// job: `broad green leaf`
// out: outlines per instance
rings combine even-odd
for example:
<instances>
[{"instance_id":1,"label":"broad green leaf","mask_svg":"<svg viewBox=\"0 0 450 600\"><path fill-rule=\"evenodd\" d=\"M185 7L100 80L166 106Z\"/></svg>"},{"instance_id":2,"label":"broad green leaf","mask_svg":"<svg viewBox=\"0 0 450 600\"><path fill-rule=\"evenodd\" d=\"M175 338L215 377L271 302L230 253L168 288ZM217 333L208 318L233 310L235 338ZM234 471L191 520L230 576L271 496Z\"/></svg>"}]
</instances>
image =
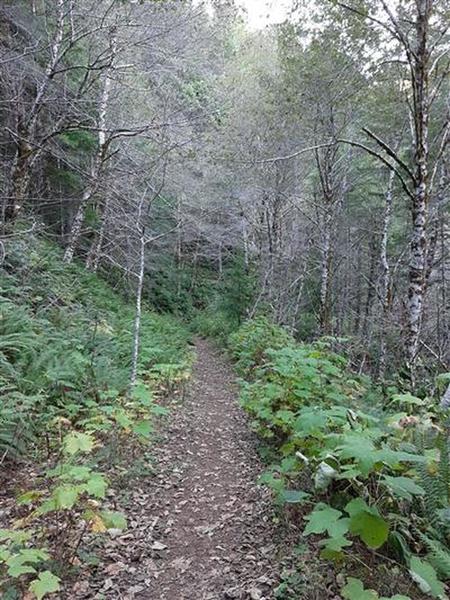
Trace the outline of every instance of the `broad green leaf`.
<instances>
[{"instance_id":1,"label":"broad green leaf","mask_svg":"<svg viewBox=\"0 0 450 600\"><path fill-rule=\"evenodd\" d=\"M345 510L351 517L360 513L364 511L369 512L373 512L374 514L378 514L376 510L370 508L368 504L361 498L358 497L352 500L346 505Z\"/></svg>"},{"instance_id":2,"label":"broad green leaf","mask_svg":"<svg viewBox=\"0 0 450 600\"><path fill-rule=\"evenodd\" d=\"M57 487L54 491L52 495L55 501L56 509L71 509L76 503L78 499L79 495L79 489L77 486L69 485L65 485Z\"/></svg>"},{"instance_id":3,"label":"broad green leaf","mask_svg":"<svg viewBox=\"0 0 450 600\"><path fill-rule=\"evenodd\" d=\"M28 562L35 563L42 562L40 561L48 560L50 557L49 553L45 549L35 548L29 548L20 550L20 554L23 559Z\"/></svg>"},{"instance_id":4,"label":"broad green leaf","mask_svg":"<svg viewBox=\"0 0 450 600\"><path fill-rule=\"evenodd\" d=\"M150 406L152 402L152 394L148 387L142 382L137 382L133 388L132 393L132 399L137 401L143 406Z\"/></svg>"},{"instance_id":5,"label":"broad green leaf","mask_svg":"<svg viewBox=\"0 0 450 600\"><path fill-rule=\"evenodd\" d=\"M24 564L20 563L22 564L12 564L12 565L8 567L7 571L8 575L14 578L17 578L25 574L36 573L36 569L31 566L31 565Z\"/></svg>"},{"instance_id":6,"label":"broad green leaf","mask_svg":"<svg viewBox=\"0 0 450 600\"><path fill-rule=\"evenodd\" d=\"M362 582L358 579L352 578L348 578L347 583L342 590L342 595L344 599L349 600L378 600L379 596L374 590L364 590L364 586Z\"/></svg>"},{"instance_id":7,"label":"broad green leaf","mask_svg":"<svg viewBox=\"0 0 450 600\"><path fill-rule=\"evenodd\" d=\"M389 532L389 524L381 517L369 512L363 511L352 516L350 520L349 529L351 533L359 536L366 544L369 548L376 549L382 546L387 540Z\"/></svg>"},{"instance_id":8,"label":"broad green leaf","mask_svg":"<svg viewBox=\"0 0 450 600\"><path fill-rule=\"evenodd\" d=\"M39 490L31 490L22 494L17 497L17 503L20 504L31 504L40 498L44 493L43 491Z\"/></svg>"},{"instance_id":9,"label":"broad green leaf","mask_svg":"<svg viewBox=\"0 0 450 600\"><path fill-rule=\"evenodd\" d=\"M369 474L377 460L375 456L376 449L374 444L367 436L362 433L352 432L342 437L342 443L338 445L337 450L341 458L348 459L352 459L357 462L361 470L361 473L366 476Z\"/></svg>"},{"instance_id":10,"label":"broad green leaf","mask_svg":"<svg viewBox=\"0 0 450 600\"><path fill-rule=\"evenodd\" d=\"M424 593L429 594L435 598L446 599L445 589L443 583L439 581L435 569L427 562L422 560L417 557L412 557L410 563L409 571L413 579Z\"/></svg>"},{"instance_id":11,"label":"broad green leaf","mask_svg":"<svg viewBox=\"0 0 450 600\"><path fill-rule=\"evenodd\" d=\"M389 524L380 516L376 507L369 507L365 501L361 498L356 498L348 503L345 508L346 512L350 515L349 531L352 533L359 536L366 544L370 548L377 548L384 544L387 539L389 532Z\"/></svg>"},{"instance_id":12,"label":"broad green leaf","mask_svg":"<svg viewBox=\"0 0 450 600\"><path fill-rule=\"evenodd\" d=\"M76 481L86 481L90 477L91 471L89 467L78 465L74 465L69 468L64 475Z\"/></svg>"},{"instance_id":13,"label":"broad green leaf","mask_svg":"<svg viewBox=\"0 0 450 600\"><path fill-rule=\"evenodd\" d=\"M0 529L0 541L9 540L18 543L22 543L29 540L32 536L31 532L27 532L18 530L19 531L8 529Z\"/></svg>"},{"instance_id":14,"label":"broad green leaf","mask_svg":"<svg viewBox=\"0 0 450 600\"><path fill-rule=\"evenodd\" d=\"M64 444L65 450L68 454L73 455L79 452L87 453L91 452L94 446L94 441L93 436L87 433L73 432L66 436L64 440Z\"/></svg>"},{"instance_id":15,"label":"broad green leaf","mask_svg":"<svg viewBox=\"0 0 450 600\"><path fill-rule=\"evenodd\" d=\"M298 504L302 503L311 496L307 493L302 491L292 490L282 490L280 496L282 500L286 503L291 504Z\"/></svg>"},{"instance_id":16,"label":"broad green leaf","mask_svg":"<svg viewBox=\"0 0 450 600\"><path fill-rule=\"evenodd\" d=\"M348 529L348 519L341 519L343 513L327 505L320 503L316 507L312 513L305 518L308 522L303 535L318 534L328 532L331 537L337 537L344 534Z\"/></svg>"},{"instance_id":17,"label":"broad green leaf","mask_svg":"<svg viewBox=\"0 0 450 600\"><path fill-rule=\"evenodd\" d=\"M119 529L121 530L126 529L127 525L126 519L123 513L115 511L101 511L100 515L102 520L104 524L107 529Z\"/></svg>"},{"instance_id":18,"label":"broad green leaf","mask_svg":"<svg viewBox=\"0 0 450 600\"><path fill-rule=\"evenodd\" d=\"M326 428L328 421L328 417L324 411L307 409L302 411L301 412L294 425L294 430L302 436L305 434L319 433L321 430Z\"/></svg>"},{"instance_id":19,"label":"broad green leaf","mask_svg":"<svg viewBox=\"0 0 450 600\"><path fill-rule=\"evenodd\" d=\"M152 423L148 420L144 420L136 423L133 425L132 429L134 433L144 438L148 439L153 431Z\"/></svg>"},{"instance_id":20,"label":"broad green leaf","mask_svg":"<svg viewBox=\"0 0 450 600\"><path fill-rule=\"evenodd\" d=\"M428 462L426 456L400 451L396 451L386 447L375 452L374 455L375 462L383 462L389 466L393 467L404 462L419 463L423 464Z\"/></svg>"},{"instance_id":21,"label":"broad green leaf","mask_svg":"<svg viewBox=\"0 0 450 600\"><path fill-rule=\"evenodd\" d=\"M262 474L259 478L258 483L266 485L276 492L281 493L284 488L284 483L282 479L275 477L272 472L267 472Z\"/></svg>"},{"instance_id":22,"label":"broad green leaf","mask_svg":"<svg viewBox=\"0 0 450 600\"><path fill-rule=\"evenodd\" d=\"M106 490L108 486L107 482L104 477L100 474L93 474L88 480L85 485L85 489L89 494L98 498L105 498Z\"/></svg>"},{"instance_id":23,"label":"broad green leaf","mask_svg":"<svg viewBox=\"0 0 450 600\"><path fill-rule=\"evenodd\" d=\"M324 546L329 550L336 552L340 552L343 548L351 546L354 543L350 540L349 540L342 535L341 536L331 537L320 541L319 545Z\"/></svg>"},{"instance_id":24,"label":"broad green leaf","mask_svg":"<svg viewBox=\"0 0 450 600\"><path fill-rule=\"evenodd\" d=\"M153 415L158 416L164 416L168 415L170 411L167 407L162 406L158 404L152 404L150 408L150 411Z\"/></svg>"},{"instance_id":25,"label":"broad green leaf","mask_svg":"<svg viewBox=\"0 0 450 600\"><path fill-rule=\"evenodd\" d=\"M45 595L56 592L60 590L60 578L56 576L49 571L43 571L45 572L39 573L38 578L31 582L29 589L31 591L35 594L37 600L41 600Z\"/></svg>"}]
</instances>

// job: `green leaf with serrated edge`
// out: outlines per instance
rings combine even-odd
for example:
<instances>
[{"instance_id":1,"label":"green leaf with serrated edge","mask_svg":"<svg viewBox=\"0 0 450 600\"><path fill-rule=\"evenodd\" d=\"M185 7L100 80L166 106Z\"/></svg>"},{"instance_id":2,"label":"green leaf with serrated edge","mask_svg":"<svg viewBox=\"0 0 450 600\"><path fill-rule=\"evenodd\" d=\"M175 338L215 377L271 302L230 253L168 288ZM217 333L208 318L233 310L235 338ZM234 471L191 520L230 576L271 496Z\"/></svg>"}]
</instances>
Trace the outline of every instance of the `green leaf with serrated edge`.
<instances>
[{"instance_id":1,"label":"green leaf with serrated edge","mask_svg":"<svg viewBox=\"0 0 450 600\"><path fill-rule=\"evenodd\" d=\"M341 512L333 508L322 503L319 503L315 508L311 514L304 518L308 521L308 523L304 531L304 535L317 534L325 533L327 531L333 537L335 536L329 530L339 530L339 528L336 524L342 516Z\"/></svg>"},{"instance_id":2,"label":"green leaf with serrated edge","mask_svg":"<svg viewBox=\"0 0 450 600\"><path fill-rule=\"evenodd\" d=\"M68 454L73 455L79 452L86 453L91 452L94 446L94 439L90 434L86 433L75 432L71 433L64 438L64 446L65 450Z\"/></svg>"},{"instance_id":3,"label":"green leaf with serrated edge","mask_svg":"<svg viewBox=\"0 0 450 600\"><path fill-rule=\"evenodd\" d=\"M358 579L352 578L348 578L347 583L341 591L343 598L347 600L378 600L379 596L374 590L365 590L362 582Z\"/></svg>"},{"instance_id":4,"label":"green leaf with serrated edge","mask_svg":"<svg viewBox=\"0 0 450 600\"><path fill-rule=\"evenodd\" d=\"M355 498L349 502L345 507L345 510L351 517L363 511L369 512L373 512L374 514L378 514L377 510L373 508L369 507L369 505L361 498Z\"/></svg>"},{"instance_id":5,"label":"green leaf with serrated edge","mask_svg":"<svg viewBox=\"0 0 450 600\"><path fill-rule=\"evenodd\" d=\"M153 415L158 416L165 416L169 414L169 409L160 405L156 404L152 404L150 408L150 411Z\"/></svg>"},{"instance_id":6,"label":"green leaf with serrated edge","mask_svg":"<svg viewBox=\"0 0 450 600\"><path fill-rule=\"evenodd\" d=\"M42 503L36 510L35 513L37 516L42 515L44 515L54 511L57 510L57 506L56 499L54 498L50 498Z\"/></svg>"},{"instance_id":7,"label":"green leaf with serrated edge","mask_svg":"<svg viewBox=\"0 0 450 600\"><path fill-rule=\"evenodd\" d=\"M17 497L17 503L20 504L31 504L37 500L42 496L44 492L40 490L31 490L22 494Z\"/></svg>"},{"instance_id":8,"label":"green leaf with serrated edge","mask_svg":"<svg viewBox=\"0 0 450 600\"><path fill-rule=\"evenodd\" d=\"M26 562L37 563L46 560L50 560L50 554L44 549L31 548L25 549L20 550L20 554Z\"/></svg>"},{"instance_id":9,"label":"green leaf with serrated edge","mask_svg":"<svg viewBox=\"0 0 450 600\"><path fill-rule=\"evenodd\" d=\"M137 382L133 388L132 393L132 399L135 400L144 406L149 406L152 401L152 394L148 387L142 382Z\"/></svg>"},{"instance_id":10,"label":"green leaf with serrated edge","mask_svg":"<svg viewBox=\"0 0 450 600\"><path fill-rule=\"evenodd\" d=\"M363 475L367 476L377 461L374 456L375 450L376 450L373 442L361 433L351 433L342 437L342 443L337 446L336 451L341 458L348 459L352 459L357 462Z\"/></svg>"},{"instance_id":11,"label":"green leaf with serrated edge","mask_svg":"<svg viewBox=\"0 0 450 600\"><path fill-rule=\"evenodd\" d=\"M76 481L86 481L90 477L91 473L91 468L84 466L76 465L71 467L63 474L64 478L69 478Z\"/></svg>"},{"instance_id":12,"label":"green leaf with serrated edge","mask_svg":"<svg viewBox=\"0 0 450 600\"><path fill-rule=\"evenodd\" d=\"M135 423L132 427L132 429L135 434L145 438L148 439L153 431L152 423L150 421L146 420L147 421L142 421Z\"/></svg>"},{"instance_id":13,"label":"green leaf with serrated edge","mask_svg":"<svg viewBox=\"0 0 450 600\"><path fill-rule=\"evenodd\" d=\"M394 395L392 401L400 404L404 404L416 406L423 406L427 403L425 400L418 398L409 393L404 394L398 394Z\"/></svg>"},{"instance_id":14,"label":"green leaf with serrated edge","mask_svg":"<svg viewBox=\"0 0 450 600\"><path fill-rule=\"evenodd\" d=\"M331 537L320 541L319 544L320 546L324 546L325 548L334 552L340 552L343 548L351 546L354 543L350 540L349 540L342 535L341 536Z\"/></svg>"},{"instance_id":15,"label":"green leaf with serrated edge","mask_svg":"<svg viewBox=\"0 0 450 600\"><path fill-rule=\"evenodd\" d=\"M350 515L349 529L351 533L357 535L365 542L368 547L376 549L383 545L387 539L389 532L389 524L380 516L376 507L369 507L365 501L360 498L356 498L348 503L345 508L346 512Z\"/></svg>"},{"instance_id":16,"label":"green leaf with serrated edge","mask_svg":"<svg viewBox=\"0 0 450 600\"><path fill-rule=\"evenodd\" d=\"M0 541L9 540L13 542L20 543L27 541L32 537L32 532L18 531L7 529L0 529Z\"/></svg>"},{"instance_id":17,"label":"green leaf with serrated edge","mask_svg":"<svg viewBox=\"0 0 450 600\"><path fill-rule=\"evenodd\" d=\"M52 495L55 501L55 505L56 509L71 509L76 503L79 497L80 489L76 486L64 485L58 487L53 491Z\"/></svg>"},{"instance_id":18,"label":"green leaf with serrated edge","mask_svg":"<svg viewBox=\"0 0 450 600\"><path fill-rule=\"evenodd\" d=\"M21 576L22 575L27 574L36 573L36 569L31 566L32 565L20 564L14 564L9 567L8 566L7 572L10 577L17 578Z\"/></svg>"},{"instance_id":19,"label":"green leaf with serrated edge","mask_svg":"<svg viewBox=\"0 0 450 600\"><path fill-rule=\"evenodd\" d=\"M281 493L284 488L284 484L283 480L275 477L273 473L267 472L261 475L258 480L258 483L266 485L276 492Z\"/></svg>"},{"instance_id":20,"label":"green leaf with serrated edge","mask_svg":"<svg viewBox=\"0 0 450 600\"><path fill-rule=\"evenodd\" d=\"M119 529L121 530L126 529L127 525L126 519L124 515L120 512L112 511L101 511L100 515L107 529Z\"/></svg>"},{"instance_id":21,"label":"green leaf with serrated edge","mask_svg":"<svg viewBox=\"0 0 450 600\"><path fill-rule=\"evenodd\" d=\"M443 583L439 581L435 569L427 562L422 560L417 557L412 557L410 562L409 569L412 578L423 592L431 595L433 598L446 599L445 589Z\"/></svg>"},{"instance_id":22,"label":"green leaf with serrated edge","mask_svg":"<svg viewBox=\"0 0 450 600\"><path fill-rule=\"evenodd\" d=\"M94 474L86 481L85 488L87 493L97 498L104 498L105 496L108 485L104 477L100 474Z\"/></svg>"},{"instance_id":23,"label":"green leaf with serrated edge","mask_svg":"<svg viewBox=\"0 0 450 600\"><path fill-rule=\"evenodd\" d=\"M0 549L0 562L6 562L11 556L12 555L10 551L5 549Z\"/></svg>"},{"instance_id":24,"label":"green leaf with serrated edge","mask_svg":"<svg viewBox=\"0 0 450 600\"><path fill-rule=\"evenodd\" d=\"M45 595L56 592L60 590L60 578L56 576L49 571L46 571L39 573L38 578L31 582L29 589L31 591L35 594L37 600L41 600Z\"/></svg>"}]
</instances>

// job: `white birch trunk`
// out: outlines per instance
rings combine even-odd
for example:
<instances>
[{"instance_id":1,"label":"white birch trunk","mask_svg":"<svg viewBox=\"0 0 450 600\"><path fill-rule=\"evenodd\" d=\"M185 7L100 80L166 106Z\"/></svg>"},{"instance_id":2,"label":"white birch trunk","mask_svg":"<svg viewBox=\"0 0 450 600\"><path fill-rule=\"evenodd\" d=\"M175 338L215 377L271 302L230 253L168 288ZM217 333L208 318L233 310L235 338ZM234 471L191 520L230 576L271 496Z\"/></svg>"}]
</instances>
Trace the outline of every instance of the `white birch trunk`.
<instances>
[{"instance_id":1,"label":"white birch trunk","mask_svg":"<svg viewBox=\"0 0 450 600\"><path fill-rule=\"evenodd\" d=\"M330 333L330 309L329 305L330 301L331 267L331 238L332 234L331 230L332 216L329 212L325 218L322 248L321 274L320 297L320 332L322 335Z\"/></svg>"},{"instance_id":2,"label":"white birch trunk","mask_svg":"<svg viewBox=\"0 0 450 600\"><path fill-rule=\"evenodd\" d=\"M406 345L407 360L412 379L414 379L414 369L418 354L423 313L426 282L427 258L427 229L429 194L429 178L428 167L429 157L428 132L429 120L429 54L428 33L433 3L429 0L417 0L417 21L416 26L417 46L413 60L413 92L415 143L415 186L412 210L413 227L410 243L409 279L408 300L408 327Z\"/></svg>"},{"instance_id":3,"label":"white birch trunk","mask_svg":"<svg viewBox=\"0 0 450 600\"><path fill-rule=\"evenodd\" d=\"M380 246L381 280L381 288L380 292L382 304L382 321L380 337L380 354L378 374L380 379L384 378L386 367L386 355L387 349L386 336L388 325L388 317L390 309L391 281L391 274L388 256L388 248L389 230L391 221L393 200L393 187L395 176L393 169L390 173L387 190L385 196L385 203L383 217L382 235Z\"/></svg>"},{"instance_id":4,"label":"white birch trunk","mask_svg":"<svg viewBox=\"0 0 450 600\"><path fill-rule=\"evenodd\" d=\"M141 233L140 242L139 271L138 269L136 296L136 310L134 324L134 329L132 355L132 360L130 380L130 388L136 385L137 378L138 362L140 342L140 332L142 312L142 295L144 279L145 261L145 250L146 246L144 229Z\"/></svg>"}]
</instances>

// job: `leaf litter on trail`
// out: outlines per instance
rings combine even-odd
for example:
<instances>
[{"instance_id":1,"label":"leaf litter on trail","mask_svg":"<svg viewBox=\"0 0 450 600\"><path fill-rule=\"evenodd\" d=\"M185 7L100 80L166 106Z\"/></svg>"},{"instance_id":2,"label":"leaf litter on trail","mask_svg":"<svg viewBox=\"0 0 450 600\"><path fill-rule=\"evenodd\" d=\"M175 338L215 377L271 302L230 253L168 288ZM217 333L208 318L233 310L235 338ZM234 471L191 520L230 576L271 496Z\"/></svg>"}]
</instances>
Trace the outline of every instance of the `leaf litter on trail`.
<instances>
[{"instance_id":1,"label":"leaf litter on trail","mask_svg":"<svg viewBox=\"0 0 450 600\"><path fill-rule=\"evenodd\" d=\"M183 404L178 404L158 433L164 439L152 448L152 474L128 483L114 499L112 510L124 510L130 528L100 543L95 550L101 561L87 584L87 577L68 590L64 598L163 600L225 600L230 597L245 600L272 600L279 579L276 552L277 527L272 520L272 508L269 492L256 484L262 468L256 453L254 439L238 402L232 370L207 342L199 341L197 345L198 357L191 390Z\"/></svg>"}]
</instances>

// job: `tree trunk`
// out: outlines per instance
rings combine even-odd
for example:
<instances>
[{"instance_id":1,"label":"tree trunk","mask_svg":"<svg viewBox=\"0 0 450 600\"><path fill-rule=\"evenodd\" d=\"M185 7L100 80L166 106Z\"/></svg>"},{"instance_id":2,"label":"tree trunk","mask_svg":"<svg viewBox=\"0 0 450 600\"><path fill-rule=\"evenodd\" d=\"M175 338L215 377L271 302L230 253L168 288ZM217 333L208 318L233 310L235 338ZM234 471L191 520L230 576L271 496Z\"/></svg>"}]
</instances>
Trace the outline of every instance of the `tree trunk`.
<instances>
[{"instance_id":1,"label":"tree trunk","mask_svg":"<svg viewBox=\"0 0 450 600\"><path fill-rule=\"evenodd\" d=\"M393 200L393 187L395 175L393 169L390 173L388 185L385 197L385 203L383 215L382 235L380 246L381 282L381 288L380 293L382 304L382 316L380 336L380 354L378 372L378 378L383 379L385 375L386 367L387 350L386 335L388 328L388 320L391 302L391 274L388 256L388 246L389 230L391 221Z\"/></svg>"},{"instance_id":2,"label":"tree trunk","mask_svg":"<svg viewBox=\"0 0 450 600\"><path fill-rule=\"evenodd\" d=\"M429 61L428 32L433 3L432 0L417 0L417 20L416 25L417 45L414 56L410 60L412 67L415 144L415 187L412 206L412 217L413 227L410 244L409 283L408 296L408 327L406 343L406 351L408 364L412 378L414 379L414 369L418 354L424 303L427 263L427 226L429 195L429 178L428 167L429 157L428 132L429 120Z\"/></svg>"},{"instance_id":3,"label":"tree trunk","mask_svg":"<svg viewBox=\"0 0 450 600\"><path fill-rule=\"evenodd\" d=\"M141 231L140 246L139 267L136 294L136 310L134 324L133 346L132 353L132 360L130 380L130 389L136 384L137 378L138 361L140 340L140 331L142 311L142 295L144 279L145 259L145 250L146 246L145 241L145 231Z\"/></svg>"},{"instance_id":4,"label":"tree trunk","mask_svg":"<svg viewBox=\"0 0 450 600\"><path fill-rule=\"evenodd\" d=\"M65 262L70 264L73 260L76 248L80 239L82 231L86 209L95 191L96 184L92 183L85 190L81 201L78 207L71 229L69 242L66 248L63 259ZM93 172L92 177L93 181L95 181Z\"/></svg>"},{"instance_id":5,"label":"tree trunk","mask_svg":"<svg viewBox=\"0 0 450 600\"><path fill-rule=\"evenodd\" d=\"M320 301L319 323L321 335L326 335L331 333L331 279L332 257L331 238L332 234L331 230L332 218L330 214L326 214L325 229L323 236L322 249L321 272Z\"/></svg>"},{"instance_id":6,"label":"tree trunk","mask_svg":"<svg viewBox=\"0 0 450 600\"><path fill-rule=\"evenodd\" d=\"M97 273L99 265L106 232L109 220L110 206L110 200L107 199L105 203L101 220L100 230L96 234L86 260L86 268Z\"/></svg>"}]
</instances>

